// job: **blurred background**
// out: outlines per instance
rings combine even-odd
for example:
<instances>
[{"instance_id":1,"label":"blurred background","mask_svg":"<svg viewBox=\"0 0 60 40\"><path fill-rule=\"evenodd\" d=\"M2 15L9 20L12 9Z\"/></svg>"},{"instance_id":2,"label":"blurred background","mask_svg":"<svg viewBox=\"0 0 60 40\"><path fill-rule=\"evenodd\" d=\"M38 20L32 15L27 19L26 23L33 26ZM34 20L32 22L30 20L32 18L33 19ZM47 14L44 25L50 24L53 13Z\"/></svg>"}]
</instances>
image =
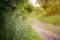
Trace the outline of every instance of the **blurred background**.
<instances>
[{"instance_id":1,"label":"blurred background","mask_svg":"<svg viewBox=\"0 0 60 40\"><path fill-rule=\"evenodd\" d=\"M30 19L35 19L39 21L40 22L44 22L46 24L51 24L57 26L55 27L59 27L60 25L60 0L0 0L0 40L42 40L41 36L37 35L39 34L33 30ZM59 34L60 36L60 31L58 31L54 29L50 28L50 30L48 26L44 29L46 29L55 33Z\"/></svg>"}]
</instances>

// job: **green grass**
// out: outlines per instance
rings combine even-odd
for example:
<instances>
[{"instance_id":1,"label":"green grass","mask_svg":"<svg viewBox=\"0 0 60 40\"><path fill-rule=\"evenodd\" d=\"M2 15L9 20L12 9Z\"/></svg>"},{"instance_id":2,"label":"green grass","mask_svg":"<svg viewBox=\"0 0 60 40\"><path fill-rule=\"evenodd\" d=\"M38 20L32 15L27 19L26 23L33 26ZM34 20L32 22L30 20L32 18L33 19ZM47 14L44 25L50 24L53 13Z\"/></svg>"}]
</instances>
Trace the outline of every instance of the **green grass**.
<instances>
[{"instance_id":1,"label":"green grass","mask_svg":"<svg viewBox=\"0 0 60 40\"><path fill-rule=\"evenodd\" d=\"M6 20L6 22L3 27L3 24L1 29L0 27L1 30L0 33L0 40L42 40L40 36L32 29L30 24L27 19L27 18L24 19L20 16L16 18L16 17L6 15L9 17L5 18ZM4 24L4 21L3 22ZM4 29L4 27L5 27L5 28Z\"/></svg>"},{"instance_id":2,"label":"green grass","mask_svg":"<svg viewBox=\"0 0 60 40\"><path fill-rule=\"evenodd\" d=\"M31 31L31 36L28 36L32 38L29 40L42 40L41 36L37 35L39 34L35 32L32 30L31 29L32 33Z\"/></svg>"},{"instance_id":3,"label":"green grass","mask_svg":"<svg viewBox=\"0 0 60 40\"><path fill-rule=\"evenodd\" d=\"M33 30L29 24L30 23L25 23L27 22L23 23L22 27L18 28L20 27L17 27L15 38L15 40L42 40L40 36L38 36L38 34Z\"/></svg>"},{"instance_id":4,"label":"green grass","mask_svg":"<svg viewBox=\"0 0 60 40\"><path fill-rule=\"evenodd\" d=\"M20 20L18 20L18 24L15 26L17 26L16 29L16 33L14 39L15 40L42 40L40 36L38 36L38 35L31 27L30 22L29 24L28 20L25 20L19 23Z\"/></svg>"},{"instance_id":5,"label":"green grass","mask_svg":"<svg viewBox=\"0 0 60 40\"><path fill-rule=\"evenodd\" d=\"M34 18L39 20L40 21L48 23L55 25L60 26L60 14L57 13L55 16L55 14L51 14L52 16L45 15L48 13L43 10L45 9L40 9L42 8L38 9L37 11L37 8L35 12L34 10L30 15L31 18Z\"/></svg>"},{"instance_id":6,"label":"green grass","mask_svg":"<svg viewBox=\"0 0 60 40\"><path fill-rule=\"evenodd\" d=\"M38 36L38 35L34 30L33 32L32 28L25 29L24 27L24 30L20 31L22 32L17 32L15 38L15 40L38 40L42 40L40 36ZM18 39L16 39L16 38L17 38Z\"/></svg>"},{"instance_id":7,"label":"green grass","mask_svg":"<svg viewBox=\"0 0 60 40\"><path fill-rule=\"evenodd\" d=\"M37 19L43 22L49 23L55 25L60 26L60 14L58 14L56 15L44 17L41 17L40 19L40 17Z\"/></svg>"}]
</instances>

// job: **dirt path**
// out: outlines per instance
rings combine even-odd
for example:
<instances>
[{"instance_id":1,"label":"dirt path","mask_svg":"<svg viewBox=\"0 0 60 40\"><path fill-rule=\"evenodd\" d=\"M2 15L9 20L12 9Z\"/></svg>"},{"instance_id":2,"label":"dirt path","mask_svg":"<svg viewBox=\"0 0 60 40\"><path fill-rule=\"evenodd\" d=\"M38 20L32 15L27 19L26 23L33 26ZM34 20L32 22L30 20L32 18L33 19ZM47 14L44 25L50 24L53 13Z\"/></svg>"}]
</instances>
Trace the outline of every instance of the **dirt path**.
<instances>
[{"instance_id":1,"label":"dirt path","mask_svg":"<svg viewBox=\"0 0 60 40\"><path fill-rule=\"evenodd\" d=\"M57 28L52 25L47 25L49 24L42 23L36 20L32 20L31 23L32 21L32 26L35 31L40 35L41 35L42 39L45 40L60 40L60 36L54 33L47 30L42 29L41 27L44 26L48 26L54 29L59 30L60 30L60 28Z\"/></svg>"}]
</instances>

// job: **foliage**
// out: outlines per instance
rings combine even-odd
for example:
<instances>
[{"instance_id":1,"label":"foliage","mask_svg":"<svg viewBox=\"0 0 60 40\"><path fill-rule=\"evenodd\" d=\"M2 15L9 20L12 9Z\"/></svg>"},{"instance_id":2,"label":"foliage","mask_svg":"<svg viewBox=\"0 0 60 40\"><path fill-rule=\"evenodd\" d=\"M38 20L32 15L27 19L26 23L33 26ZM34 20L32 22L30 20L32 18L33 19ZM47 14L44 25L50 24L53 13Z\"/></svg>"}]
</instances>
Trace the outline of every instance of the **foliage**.
<instances>
[{"instance_id":1,"label":"foliage","mask_svg":"<svg viewBox=\"0 0 60 40\"><path fill-rule=\"evenodd\" d=\"M54 15L58 13L59 5L58 7L57 0L44 0L38 3L42 4L42 6L41 7L48 13L45 15L49 16L50 15Z\"/></svg>"},{"instance_id":2,"label":"foliage","mask_svg":"<svg viewBox=\"0 0 60 40\"><path fill-rule=\"evenodd\" d=\"M33 6L30 4L29 4L24 8L30 13L31 13L33 9Z\"/></svg>"},{"instance_id":3,"label":"foliage","mask_svg":"<svg viewBox=\"0 0 60 40\"><path fill-rule=\"evenodd\" d=\"M36 40L38 39L39 40L41 39L37 36L37 33L36 36L34 34L32 37L32 33L34 33L36 33L34 31L32 32L31 28L28 22L28 25L26 21L28 21L26 19L28 18L24 15L27 13L28 13L25 8L25 4L26 6L28 4L28 0L0 0L0 40ZM34 39L36 38L34 38L34 36L38 38Z\"/></svg>"},{"instance_id":4,"label":"foliage","mask_svg":"<svg viewBox=\"0 0 60 40\"><path fill-rule=\"evenodd\" d=\"M33 10L30 16L39 20L43 22L49 23L52 24L59 26L60 26L60 1L58 0L37 0L40 5L40 7L35 9L34 8L34 12Z\"/></svg>"}]
</instances>

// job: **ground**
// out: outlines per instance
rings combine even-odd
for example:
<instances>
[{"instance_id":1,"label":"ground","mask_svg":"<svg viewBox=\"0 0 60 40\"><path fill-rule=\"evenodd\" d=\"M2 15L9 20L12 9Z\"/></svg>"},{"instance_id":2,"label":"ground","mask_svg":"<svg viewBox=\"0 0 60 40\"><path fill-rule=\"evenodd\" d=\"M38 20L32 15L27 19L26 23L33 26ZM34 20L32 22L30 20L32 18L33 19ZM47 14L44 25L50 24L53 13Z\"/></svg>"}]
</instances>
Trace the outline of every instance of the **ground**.
<instances>
[{"instance_id":1,"label":"ground","mask_svg":"<svg viewBox=\"0 0 60 40\"><path fill-rule=\"evenodd\" d=\"M35 19L31 19L32 27L34 30L35 31L40 35L41 35L42 39L45 40L60 40L60 35L55 32L44 29L46 27L56 30L58 32L59 31L60 33L60 28L50 24L44 23L41 22Z\"/></svg>"}]
</instances>

